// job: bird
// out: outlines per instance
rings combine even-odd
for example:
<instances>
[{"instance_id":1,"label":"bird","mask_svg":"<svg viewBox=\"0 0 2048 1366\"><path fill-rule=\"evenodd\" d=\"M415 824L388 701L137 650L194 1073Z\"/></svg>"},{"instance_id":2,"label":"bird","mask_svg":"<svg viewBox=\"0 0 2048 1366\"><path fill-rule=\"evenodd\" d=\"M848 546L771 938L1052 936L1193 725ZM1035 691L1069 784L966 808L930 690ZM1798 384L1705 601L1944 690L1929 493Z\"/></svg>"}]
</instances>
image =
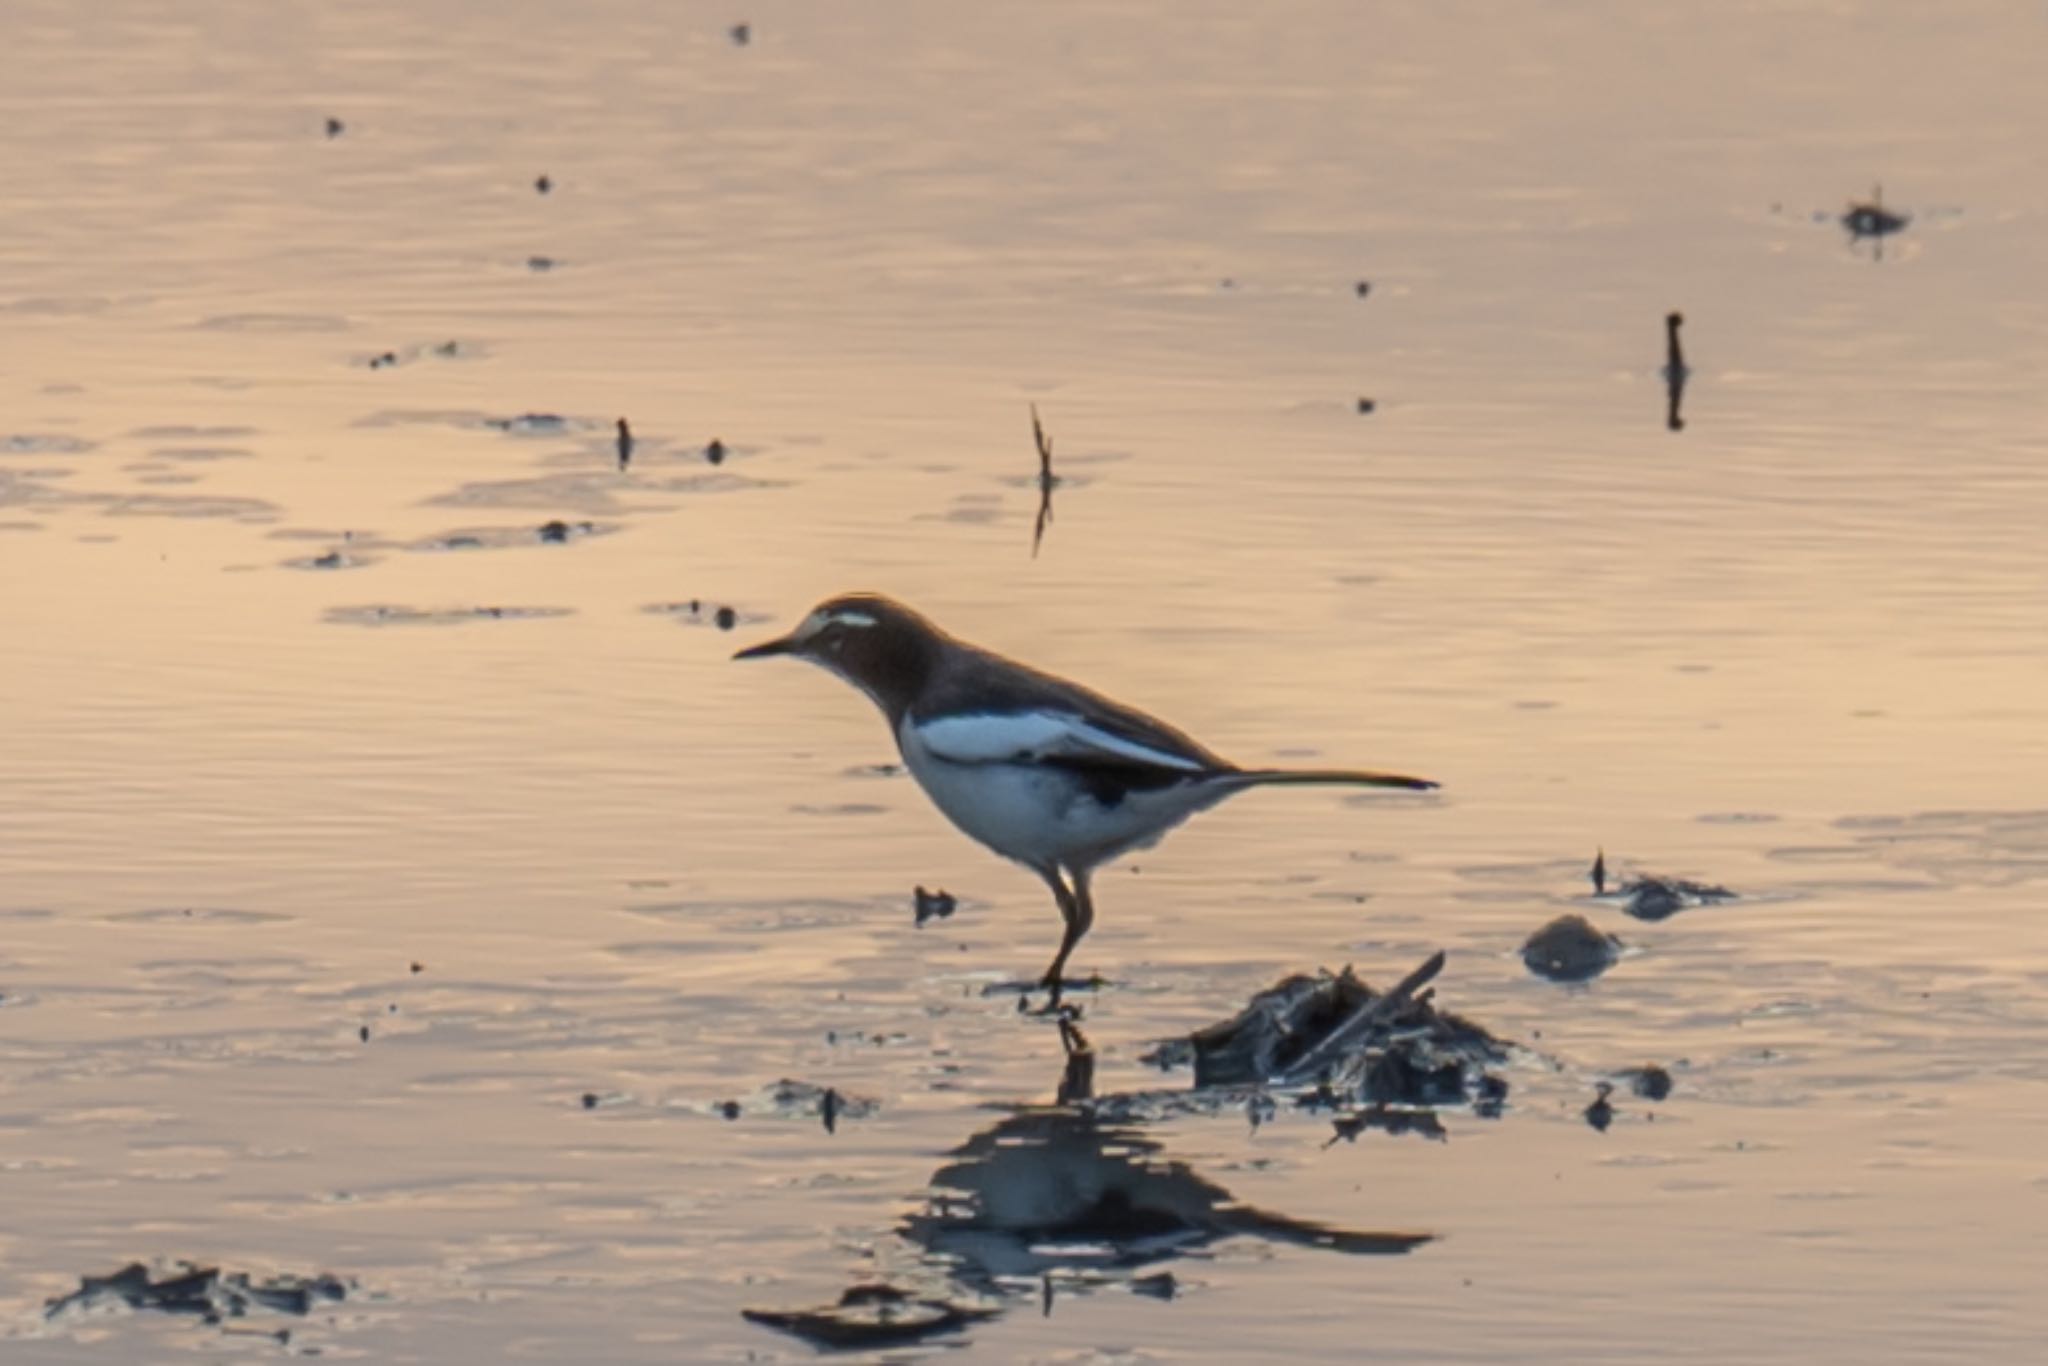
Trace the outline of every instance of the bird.
<instances>
[{"instance_id":1,"label":"bird","mask_svg":"<svg viewBox=\"0 0 2048 1366\"><path fill-rule=\"evenodd\" d=\"M628 468L634 448L634 440L627 418L621 417L616 420L616 446L619 471L624 471Z\"/></svg>"},{"instance_id":2,"label":"bird","mask_svg":"<svg viewBox=\"0 0 2048 1366\"><path fill-rule=\"evenodd\" d=\"M1039 983L1058 1009L1066 963L1095 920L1091 878L1099 867L1131 851L1149 847L1190 817L1250 788L1291 783L1422 790L1438 787L1430 780L1384 772L1342 769L1250 768L1234 765L1167 723L1081 686L956 638L913 609L878 593L856 592L829 598L785 635L738 651L735 660L789 655L819 665L867 695L888 722L907 770L939 811L970 838L1037 874L1050 889L1065 926L1058 951Z\"/></svg>"}]
</instances>

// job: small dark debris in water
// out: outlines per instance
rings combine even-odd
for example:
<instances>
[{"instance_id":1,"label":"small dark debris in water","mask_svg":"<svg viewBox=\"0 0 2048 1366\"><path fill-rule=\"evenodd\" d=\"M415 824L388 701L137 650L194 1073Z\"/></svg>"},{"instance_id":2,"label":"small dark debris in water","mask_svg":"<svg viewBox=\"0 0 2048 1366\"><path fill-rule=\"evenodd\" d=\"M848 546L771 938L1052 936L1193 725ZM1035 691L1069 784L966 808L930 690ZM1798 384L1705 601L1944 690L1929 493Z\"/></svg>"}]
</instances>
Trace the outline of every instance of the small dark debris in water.
<instances>
[{"instance_id":1,"label":"small dark debris in water","mask_svg":"<svg viewBox=\"0 0 2048 1366\"><path fill-rule=\"evenodd\" d=\"M809 1310L742 1309L742 1316L748 1321L788 1333L816 1346L831 1349L873 1349L907 1345L935 1336L952 1333L997 1316L995 1309L914 1295L886 1284L864 1284L847 1288L836 1304Z\"/></svg>"},{"instance_id":2,"label":"small dark debris in water","mask_svg":"<svg viewBox=\"0 0 2048 1366\"><path fill-rule=\"evenodd\" d=\"M563 543L568 540L572 527L562 520L552 520L543 524L538 530L539 540L548 543Z\"/></svg>"},{"instance_id":3,"label":"small dark debris in water","mask_svg":"<svg viewBox=\"0 0 2048 1366\"><path fill-rule=\"evenodd\" d=\"M1041 497L1035 520L1032 547L1033 559L1038 555L1045 530L1052 519L1052 493L1061 481L1053 472L1053 449L1051 440L1044 432L1034 403L1031 407L1032 429L1040 466L1037 482Z\"/></svg>"},{"instance_id":4,"label":"small dark debris in water","mask_svg":"<svg viewBox=\"0 0 2048 1366\"><path fill-rule=\"evenodd\" d=\"M705 458L713 465L720 465L727 456L727 448L721 439L713 438L705 448Z\"/></svg>"},{"instance_id":5,"label":"small dark debris in water","mask_svg":"<svg viewBox=\"0 0 2048 1366\"><path fill-rule=\"evenodd\" d=\"M584 1092L581 1097L582 1108L586 1110L593 1110L599 1105L599 1096L593 1092Z\"/></svg>"},{"instance_id":6,"label":"small dark debris in water","mask_svg":"<svg viewBox=\"0 0 2048 1366\"><path fill-rule=\"evenodd\" d=\"M1570 914L1555 918L1532 935L1522 948L1523 961L1532 973L1551 981L1569 983L1586 982L1598 977L1616 962L1621 945L1619 940L1601 932L1582 916Z\"/></svg>"},{"instance_id":7,"label":"small dark debris in water","mask_svg":"<svg viewBox=\"0 0 2048 1366\"><path fill-rule=\"evenodd\" d=\"M366 1043L370 1037L370 1028L366 1025L359 1026L359 1040Z\"/></svg>"},{"instance_id":8,"label":"small dark debris in water","mask_svg":"<svg viewBox=\"0 0 2048 1366\"><path fill-rule=\"evenodd\" d=\"M922 928L929 920L949 918L957 907L957 899L942 889L930 892L921 885L914 888L914 909L916 926Z\"/></svg>"},{"instance_id":9,"label":"small dark debris in water","mask_svg":"<svg viewBox=\"0 0 2048 1366\"><path fill-rule=\"evenodd\" d=\"M1640 1067L1629 1069L1620 1074L1636 1096L1654 1101L1662 1101L1670 1095L1673 1088L1673 1080L1668 1070L1656 1064L1647 1064Z\"/></svg>"},{"instance_id":10,"label":"small dark debris in water","mask_svg":"<svg viewBox=\"0 0 2048 1366\"><path fill-rule=\"evenodd\" d=\"M841 1106L841 1099L835 1088L827 1088L820 1100L820 1114L824 1129L829 1134L836 1133L836 1125Z\"/></svg>"},{"instance_id":11,"label":"small dark debris in water","mask_svg":"<svg viewBox=\"0 0 2048 1366\"><path fill-rule=\"evenodd\" d=\"M1129 1283L1129 1288L1133 1293L1166 1301L1174 1300L1178 1292L1178 1281L1169 1270L1153 1274L1135 1277Z\"/></svg>"},{"instance_id":12,"label":"small dark debris in water","mask_svg":"<svg viewBox=\"0 0 2048 1366\"><path fill-rule=\"evenodd\" d=\"M1608 1099L1613 1089L1608 1083L1599 1083L1596 1099L1584 1110L1584 1117L1587 1123L1597 1131L1605 1132L1612 1122L1615 1112Z\"/></svg>"},{"instance_id":13,"label":"small dark debris in water","mask_svg":"<svg viewBox=\"0 0 2048 1366\"><path fill-rule=\"evenodd\" d=\"M716 626L723 631L731 631L737 623L737 614L734 608L727 606L720 606L714 616Z\"/></svg>"},{"instance_id":14,"label":"small dark debris in water","mask_svg":"<svg viewBox=\"0 0 2048 1366\"><path fill-rule=\"evenodd\" d=\"M1678 878L1643 876L1623 883L1619 889L1624 896L1623 910L1635 919L1660 922L1681 910L1709 905L1734 898L1736 894L1725 887Z\"/></svg>"},{"instance_id":15,"label":"small dark debris in water","mask_svg":"<svg viewBox=\"0 0 2048 1366\"><path fill-rule=\"evenodd\" d=\"M1358 298L1365 298L1369 295L1371 287L1370 282L1365 280L1358 280L1355 285L1355 293Z\"/></svg>"},{"instance_id":16,"label":"small dark debris in water","mask_svg":"<svg viewBox=\"0 0 2048 1366\"><path fill-rule=\"evenodd\" d=\"M553 189L553 182L547 174L543 173L537 177L534 183L534 190L541 195L547 195Z\"/></svg>"},{"instance_id":17,"label":"small dark debris in water","mask_svg":"<svg viewBox=\"0 0 2048 1366\"><path fill-rule=\"evenodd\" d=\"M339 550L331 550L312 558L309 562L311 567L319 569L333 569L343 567L345 559Z\"/></svg>"},{"instance_id":18,"label":"small dark debris in water","mask_svg":"<svg viewBox=\"0 0 2048 1366\"><path fill-rule=\"evenodd\" d=\"M558 263L556 259L546 255L536 254L528 257L526 263L528 269L535 272L544 272L552 270Z\"/></svg>"},{"instance_id":19,"label":"small dark debris in water","mask_svg":"<svg viewBox=\"0 0 2048 1366\"><path fill-rule=\"evenodd\" d=\"M1910 222L1909 216L1888 211L1882 204L1882 185L1874 187L1871 199L1866 202L1852 202L1840 220L1843 227L1850 233L1852 241L1867 237L1878 239L1902 231Z\"/></svg>"},{"instance_id":20,"label":"small dark debris in water","mask_svg":"<svg viewBox=\"0 0 2048 1366\"><path fill-rule=\"evenodd\" d=\"M409 966L410 972L415 975L424 971L423 964L418 961L412 961Z\"/></svg>"},{"instance_id":21,"label":"small dark debris in water","mask_svg":"<svg viewBox=\"0 0 2048 1366\"><path fill-rule=\"evenodd\" d=\"M717 1110L728 1121L737 1120L741 1113L741 1106L737 1100L726 1100L718 1104Z\"/></svg>"},{"instance_id":22,"label":"small dark debris in water","mask_svg":"<svg viewBox=\"0 0 2048 1366\"><path fill-rule=\"evenodd\" d=\"M1604 859L1604 847L1596 852L1596 859L1590 870L1590 876L1596 896L1605 894L1606 876L1606 867Z\"/></svg>"},{"instance_id":23,"label":"small dark debris in water","mask_svg":"<svg viewBox=\"0 0 2048 1366\"><path fill-rule=\"evenodd\" d=\"M332 139L340 136L345 130L345 124L341 119L329 116L325 121L325 133L327 138Z\"/></svg>"},{"instance_id":24,"label":"small dark debris in water","mask_svg":"<svg viewBox=\"0 0 2048 1366\"><path fill-rule=\"evenodd\" d=\"M729 36L734 45L743 47L749 44L751 37L751 27L749 23L742 22L734 25L729 30Z\"/></svg>"},{"instance_id":25,"label":"small dark debris in water","mask_svg":"<svg viewBox=\"0 0 2048 1366\"><path fill-rule=\"evenodd\" d=\"M1358 397L1357 402L1357 412L1362 415L1374 413L1376 406L1374 399L1366 397Z\"/></svg>"},{"instance_id":26,"label":"small dark debris in water","mask_svg":"<svg viewBox=\"0 0 2048 1366\"><path fill-rule=\"evenodd\" d=\"M634 438L626 418L621 417L616 420L616 446L619 471L625 471L630 463L634 447Z\"/></svg>"},{"instance_id":27,"label":"small dark debris in water","mask_svg":"<svg viewBox=\"0 0 2048 1366\"><path fill-rule=\"evenodd\" d=\"M459 353L460 345L459 340L451 339L433 347L434 354L444 357L454 357Z\"/></svg>"},{"instance_id":28,"label":"small dark debris in water","mask_svg":"<svg viewBox=\"0 0 2048 1366\"><path fill-rule=\"evenodd\" d=\"M161 1278L153 1278L148 1266L135 1262L107 1276L83 1276L78 1290L45 1303L44 1318L54 1319L71 1312L90 1312L118 1302L131 1309L193 1315L211 1324L246 1316L252 1307L303 1316L320 1303L344 1301L352 1287L337 1276L325 1273L309 1277L286 1274L255 1280L245 1273L223 1273L220 1269L179 1262L167 1267Z\"/></svg>"},{"instance_id":29,"label":"small dark debris in water","mask_svg":"<svg viewBox=\"0 0 2048 1366\"><path fill-rule=\"evenodd\" d=\"M1339 1140L1353 1143L1360 1134L1370 1129L1380 1129L1392 1136L1414 1133L1425 1138L1440 1141L1448 1141L1448 1135L1442 1123L1433 1110L1396 1108L1383 1105L1373 1105L1367 1109L1333 1120L1333 1136L1325 1146L1330 1146Z\"/></svg>"},{"instance_id":30,"label":"small dark debris in water","mask_svg":"<svg viewBox=\"0 0 2048 1366\"><path fill-rule=\"evenodd\" d=\"M372 369L379 369L397 365L399 359L396 353L392 351L386 351L371 357L367 366Z\"/></svg>"}]
</instances>

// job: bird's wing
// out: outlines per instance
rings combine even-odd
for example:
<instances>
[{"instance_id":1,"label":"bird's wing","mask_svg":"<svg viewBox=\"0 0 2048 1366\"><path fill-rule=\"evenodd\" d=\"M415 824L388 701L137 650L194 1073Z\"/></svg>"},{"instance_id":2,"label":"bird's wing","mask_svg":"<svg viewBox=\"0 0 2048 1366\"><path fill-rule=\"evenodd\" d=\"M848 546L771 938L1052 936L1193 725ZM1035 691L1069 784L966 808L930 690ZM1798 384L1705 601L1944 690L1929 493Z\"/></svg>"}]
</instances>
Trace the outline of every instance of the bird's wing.
<instances>
[{"instance_id":1,"label":"bird's wing","mask_svg":"<svg viewBox=\"0 0 2048 1366\"><path fill-rule=\"evenodd\" d=\"M1196 776L1217 771L1214 760L1198 750L1191 752L1162 735L1135 733L1113 716L1096 716L1055 707L1016 711L957 713L912 722L922 743L937 758L960 764L1037 762L1069 767L1153 771L1164 777Z\"/></svg>"}]
</instances>

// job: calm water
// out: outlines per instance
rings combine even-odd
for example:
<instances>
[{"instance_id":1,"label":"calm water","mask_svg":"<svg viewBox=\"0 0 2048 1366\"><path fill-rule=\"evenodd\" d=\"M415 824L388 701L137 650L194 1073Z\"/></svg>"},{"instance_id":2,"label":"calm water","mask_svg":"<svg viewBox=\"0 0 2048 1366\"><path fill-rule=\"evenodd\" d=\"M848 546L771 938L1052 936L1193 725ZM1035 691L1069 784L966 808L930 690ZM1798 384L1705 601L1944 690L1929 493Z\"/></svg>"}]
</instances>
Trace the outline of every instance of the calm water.
<instances>
[{"instance_id":1,"label":"calm water","mask_svg":"<svg viewBox=\"0 0 2048 1366\"><path fill-rule=\"evenodd\" d=\"M739 1318L740 1308L822 1305L863 1280L982 1292L1003 1313L953 1340L986 1360L1237 1360L1264 1350L1342 1360L2015 1360L2048 1329L2037 1286L2048 1260L2047 543L2048 194L2038 175L2043 17L2017 8L1759 4L1736 8L1119 4L803 6L115 3L9 5L0 218L0 1330L9 1362L320 1351L379 1360L802 1360L810 1349ZM1162 1084L1137 1055L1290 970L1349 961L1382 983L1446 947L1440 1000L1529 1045L1501 1120L1447 1114L1448 1144L1374 1134L1330 1147L1324 1119L1181 1118L1125 1132L1059 1128L1052 1188L1145 1169L1190 1199L1437 1239L1399 1257L1351 1257L1236 1227L1137 1269L1032 1247L943 1249L916 1220L942 1171L1036 1132L1062 1067L1057 1034L982 988L1040 969L1058 925L1041 887L952 834L909 785L867 704L817 672L726 657L846 587L895 592L959 631L1160 711L1239 760L1371 763L1442 779L1439 800L1274 792L1240 800L1101 879L1102 922L1076 960L1113 983L1085 1003L1105 1093ZM152 1315L42 1322L41 1302L136 1257L354 1276L362 1292L278 1344ZM1596 846L1614 863L1728 882L1743 899L1648 925L1582 899ZM1530 930L1576 908L1631 949L1590 989L1537 982L1515 953ZM1647 1060L1672 1066L1678 1089L1595 1134L1579 1116L1601 1074ZM1831 219L1875 182L1913 224L1876 259ZM1041 555L1030 558L1035 401L1066 476ZM1687 313L1687 430L1664 430L1661 316ZM770 1092L785 1077L877 1103L833 1133ZM951 921L912 928L915 883L963 898ZM611 454L620 414L641 438L630 473ZM735 608L735 631L661 607ZM1177 1298L1132 1291L1166 1268Z\"/></svg>"}]
</instances>

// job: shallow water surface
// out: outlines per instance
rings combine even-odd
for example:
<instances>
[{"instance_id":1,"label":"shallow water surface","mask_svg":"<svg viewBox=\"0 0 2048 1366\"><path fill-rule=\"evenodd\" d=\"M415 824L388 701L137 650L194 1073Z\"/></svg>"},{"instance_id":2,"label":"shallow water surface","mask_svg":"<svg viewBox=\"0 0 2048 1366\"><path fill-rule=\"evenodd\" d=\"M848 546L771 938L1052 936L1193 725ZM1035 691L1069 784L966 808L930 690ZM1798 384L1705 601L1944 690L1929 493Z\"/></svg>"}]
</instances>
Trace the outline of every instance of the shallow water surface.
<instances>
[{"instance_id":1,"label":"shallow water surface","mask_svg":"<svg viewBox=\"0 0 2048 1366\"><path fill-rule=\"evenodd\" d=\"M1307 5L775 6L358 4L22 4L10 11L0 348L0 1332L9 1362L307 1352L396 1360L803 1360L812 1349L741 1313L813 1308L877 1283L976 1311L942 1342L991 1360L1885 1360L2018 1360L2045 1332L2048 1089L2048 668L2043 369L2048 363L2039 15L2006 8ZM814 669L728 659L835 590L890 591L964 634L1158 711L1243 763L1362 763L1441 779L1431 797L1296 790L1247 795L1099 877L1100 924L1075 957L1099 1098L1187 1086L1139 1059L1291 971L1348 963L1382 986L1443 947L1438 1002L1519 1043L1501 1116L1444 1111L1445 1140L1333 1127L1295 1105L1061 1107L1062 1038L1002 988L1041 969L1058 935L1043 887L948 830L915 790L867 703ZM135 1260L350 1280L347 1299L229 1333L182 1316L41 1306ZM1736 899L1639 921L1586 883L1596 848L1613 868L1725 883ZM1612 968L1576 987L1531 976L1523 941L1568 912L1623 941ZM1877 257L1834 219L1876 183L1911 222ZM1685 429L1666 430L1662 316L1686 313ZM1659 1103L1617 1088L1604 1132L1584 1120L1598 1083L1654 1062L1676 1082ZM1062 479L1035 559L1037 405ZM952 916L915 925L915 885L958 896Z\"/></svg>"}]
</instances>

